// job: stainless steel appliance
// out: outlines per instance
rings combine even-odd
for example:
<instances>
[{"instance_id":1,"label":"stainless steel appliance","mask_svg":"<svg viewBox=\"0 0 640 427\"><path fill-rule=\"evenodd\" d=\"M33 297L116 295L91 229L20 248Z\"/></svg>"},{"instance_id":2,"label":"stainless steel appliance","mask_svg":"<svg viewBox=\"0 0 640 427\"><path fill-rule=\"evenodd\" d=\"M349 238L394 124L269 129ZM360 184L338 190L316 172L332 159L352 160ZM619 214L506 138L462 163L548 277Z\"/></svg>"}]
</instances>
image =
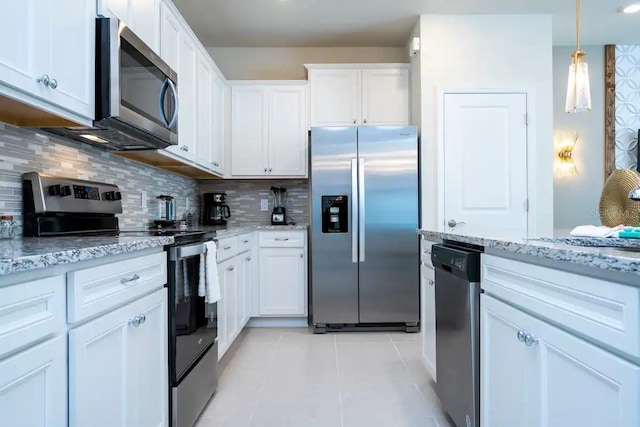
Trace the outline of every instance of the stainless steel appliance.
<instances>
[{"instance_id":1,"label":"stainless steel appliance","mask_svg":"<svg viewBox=\"0 0 640 427\"><path fill-rule=\"evenodd\" d=\"M273 197L273 209L271 217L271 225L287 225L286 213L286 209L287 197L286 188L280 187L276 187L272 186L271 190Z\"/></svg>"},{"instance_id":2,"label":"stainless steel appliance","mask_svg":"<svg viewBox=\"0 0 640 427\"><path fill-rule=\"evenodd\" d=\"M216 389L218 381L217 304L205 304L204 298L198 296L200 256L203 252L203 242L215 238L215 230L142 229L135 231L120 231L116 214L122 212L121 193L116 185L51 176L35 173L23 174L24 236L92 235L169 235L174 237L175 244L166 247L168 262L167 288L168 292L168 323L169 387L167 391L171 423L172 427L191 427Z\"/></svg>"},{"instance_id":3,"label":"stainless steel appliance","mask_svg":"<svg viewBox=\"0 0 640 427\"><path fill-rule=\"evenodd\" d=\"M156 197L158 201L157 221L175 222L176 217L175 212L175 198L172 196L165 195L161 195Z\"/></svg>"},{"instance_id":4,"label":"stainless steel appliance","mask_svg":"<svg viewBox=\"0 0 640 427\"><path fill-rule=\"evenodd\" d=\"M203 225L227 225L227 219L231 217L230 208L229 206L225 204L226 200L226 193L206 193L204 196L204 208Z\"/></svg>"},{"instance_id":5,"label":"stainless steel appliance","mask_svg":"<svg viewBox=\"0 0 640 427\"><path fill-rule=\"evenodd\" d=\"M417 131L415 127L385 126L311 128L311 198L312 220L310 273L311 285L311 315L315 333L322 333L328 330L398 328L411 332L418 331L419 313L419 242L417 234L419 212Z\"/></svg>"},{"instance_id":6,"label":"stainless steel appliance","mask_svg":"<svg viewBox=\"0 0 640 427\"><path fill-rule=\"evenodd\" d=\"M480 403L479 343L480 273L480 248L445 242L445 245L432 245L432 261L435 268L436 336L437 381L435 388L443 406L458 427L479 427Z\"/></svg>"},{"instance_id":7,"label":"stainless steel appliance","mask_svg":"<svg viewBox=\"0 0 640 427\"><path fill-rule=\"evenodd\" d=\"M94 127L65 127L43 128L49 132L101 147L121 151L132 150L161 149L178 143L177 123L178 119L178 110L177 73L169 66L125 25L114 18L97 18L96 23L96 107Z\"/></svg>"}]
</instances>

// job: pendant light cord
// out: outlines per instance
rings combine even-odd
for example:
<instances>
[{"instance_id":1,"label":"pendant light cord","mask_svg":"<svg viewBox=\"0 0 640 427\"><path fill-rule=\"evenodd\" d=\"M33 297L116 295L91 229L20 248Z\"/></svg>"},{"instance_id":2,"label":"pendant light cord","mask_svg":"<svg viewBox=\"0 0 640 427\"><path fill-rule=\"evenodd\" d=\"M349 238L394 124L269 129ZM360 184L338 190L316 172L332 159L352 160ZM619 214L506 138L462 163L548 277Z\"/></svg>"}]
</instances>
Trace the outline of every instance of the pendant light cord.
<instances>
[{"instance_id":1,"label":"pendant light cord","mask_svg":"<svg viewBox=\"0 0 640 427\"><path fill-rule=\"evenodd\" d=\"M577 51L580 52L580 0L576 0L576 37Z\"/></svg>"}]
</instances>

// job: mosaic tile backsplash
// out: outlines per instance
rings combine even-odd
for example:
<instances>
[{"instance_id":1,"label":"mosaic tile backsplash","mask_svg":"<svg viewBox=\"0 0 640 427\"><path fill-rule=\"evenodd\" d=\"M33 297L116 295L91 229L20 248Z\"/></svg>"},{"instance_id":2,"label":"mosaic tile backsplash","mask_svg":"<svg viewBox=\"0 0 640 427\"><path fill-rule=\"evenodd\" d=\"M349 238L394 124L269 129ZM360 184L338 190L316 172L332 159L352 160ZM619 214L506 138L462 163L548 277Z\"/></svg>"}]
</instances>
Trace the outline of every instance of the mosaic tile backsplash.
<instances>
[{"instance_id":1,"label":"mosaic tile backsplash","mask_svg":"<svg viewBox=\"0 0 640 427\"><path fill-rule=\"evenodd\" d=\"M266 225L270 224L273 203L270 189L272 186L287 188L288 200L286 207L289 220L299 224L306 224L310 223L309 208L309 186L307 180L227 180L223 181L201 181L201 193L223 192L227 193L227 203L230 208L231 216L228 220L228 225ZM260 211L261 199L268 199L269 203L268 211Z\"/></svg>"},{"instance_id":2,"label":"mosaic tile backsplash","mask_svg":"<svg viewBox=\"0 0 640 427\"><path fill-rule=\"evenodd\" d=\"M200 198L199 183L195 180L151 167L84 144L69 141L29 129L21 128L0 122L0 214L13 215L21 227L22 223L22 193L21 174L34 171L48 174L117 184L122 192L123 214L118 215L121 229L137 229L148 226L156 217L157 209L156 196L162 194L176 197L176 212L179 219L185 213L188 198L191 211L195 213L199 211ZM142 210L141 190L147 190L147 210Z\"/></svg>"}]
</instances>

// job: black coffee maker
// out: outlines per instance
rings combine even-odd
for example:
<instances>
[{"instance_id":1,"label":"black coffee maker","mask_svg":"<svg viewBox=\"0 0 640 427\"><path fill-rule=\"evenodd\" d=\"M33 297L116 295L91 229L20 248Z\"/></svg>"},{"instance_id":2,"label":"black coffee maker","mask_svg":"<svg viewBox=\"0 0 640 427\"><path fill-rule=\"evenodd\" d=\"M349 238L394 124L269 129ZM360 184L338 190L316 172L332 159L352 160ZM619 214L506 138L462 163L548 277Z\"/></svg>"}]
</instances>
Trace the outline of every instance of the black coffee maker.
<instances>
[{"instance_id":1,"label":"black coffee maker","mask_svg":"<svg viewBox=\"0 0 640 427\"><path fill-rule=\"evenodd\" d=\"M231 217L229 206L225 204L226 198L226 193L204 193L204 208L203 225L226 225L227 223L226 219Z\"/></svg>"}]
</instances>

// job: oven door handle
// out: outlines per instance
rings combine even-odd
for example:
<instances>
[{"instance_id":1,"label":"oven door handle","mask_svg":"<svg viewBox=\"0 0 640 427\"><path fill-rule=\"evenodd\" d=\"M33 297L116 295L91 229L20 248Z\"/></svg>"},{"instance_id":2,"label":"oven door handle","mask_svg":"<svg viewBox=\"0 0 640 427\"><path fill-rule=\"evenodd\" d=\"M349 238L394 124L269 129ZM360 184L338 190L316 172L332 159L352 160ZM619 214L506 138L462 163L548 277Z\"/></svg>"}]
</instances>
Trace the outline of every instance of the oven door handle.
<instances>
[{"instance_id":1,"label":"oven door handle","mask_svg":"<svg viewBox=\"0 0 640 427\"><path fill-rule=\"evenodd\" d=\"M170 249L170 260L174 261L190 257L199 255L204 253L204 244L195 244L197 245L183 246L175 247Z\"/></svg>"}]
</instances>

